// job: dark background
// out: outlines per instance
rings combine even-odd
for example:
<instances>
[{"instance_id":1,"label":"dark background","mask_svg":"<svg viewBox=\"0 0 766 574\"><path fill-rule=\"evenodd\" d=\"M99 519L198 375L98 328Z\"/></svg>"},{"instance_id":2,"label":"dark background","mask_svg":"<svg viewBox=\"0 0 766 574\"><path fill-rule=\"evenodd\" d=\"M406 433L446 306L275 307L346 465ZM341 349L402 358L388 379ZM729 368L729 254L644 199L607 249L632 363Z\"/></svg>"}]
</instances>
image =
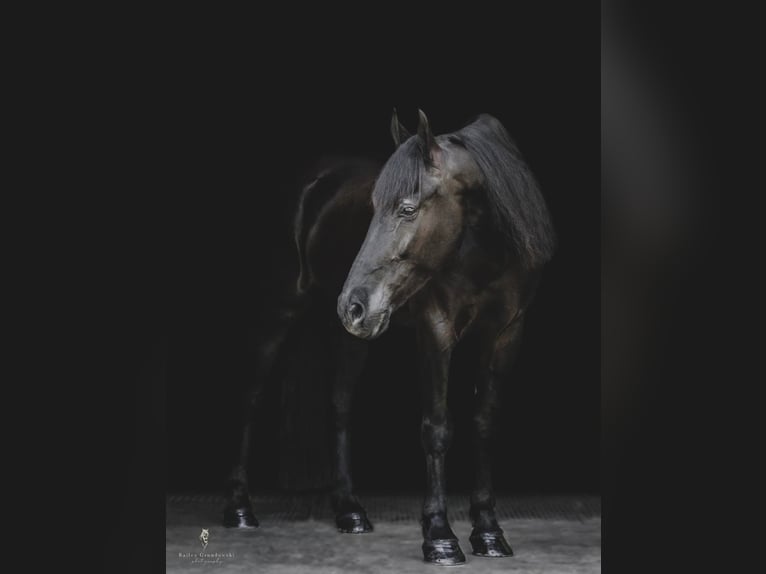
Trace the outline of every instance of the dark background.
<instances>
[{"instance_id":1,"label":"dark background","mask_svg":"<svg viewBox=\"0 0 766 574\"><path fill-rule=\"evenodd\" d=\"M305 77L311 93L285 94L271 77L252 105L243 104L244 95L224 76L210 101L200 101L196 76L173 78L182 97L168 108L168 155L178 175L167 225L169 252L160 272L169 274L167 305L167 490L221 489L239 447L239 401L252 373L252 359L247 350L247 332L267 327L269 315L296 274L296 258L290 235L298 184L308 166L324 154L352 154L385 159L393 150L388 124L395 105L404 124L415 131L418 106L428 114L435 133L454 131L483 111L497 116L511 133L537 176L552 213L561 246L547 270L527 321L523 348L499 418L495 461L497 489L518 492L599 492L599 240L598 101L595 84L582 81L585 76L597 79L596 41L573 40L566 51L542 38L528 39L524 57L512 62L512 82L488 71L480 84L453 85L434 94L400 86L390 94L363 83L343 61L334 65L345 79L323 78ZM394 328L374 345L368 367L358 388L353 419L353 463L359 489L418 490L423 484L423 457L419 441L420 406L411 333ZM268 394L257 424L256 454L258 471L250 474L254 489L276 487L278 451L279 394ZM455 441L447 459L450 489L469 489L473 470L470 448L470 388L452 390L451 407L457 423ZM483 73L481 61L457 62L456 67L469 66L473 74Z\"/></svg>"},{"instance_id":2,"label":"dark background","mask_svg":"<svg viewBox=\"0 0 766 574\"><path fill-rule=\"evenodd\" d=\"M25 75L44 82L27 86L26 135L52 157L35 156L30 173L52 177L28 195L36 207L26 213L38 223L45 204L41 250L57 263L29 308L47 303L68 312L52 329L30 318L27 323L63 356L37 354L24 365L47 365L54 372L25 386L37 395L41 379L52 383L43 398L59 418L50 430L36 413L13 430L44 428L40 448L26 449L44 468L16 473L26 483L39 479L39 494L68 483L82 489L82 496L56 497L56 511L71 502L67 523L81 519L80 531L109 538L108 562L133 550L136 561L163 564L165 490L217 484L228 468L229 418L212 408L231 401L244 373L237 334L269 303L245 291L254 284L273 294L271 279L235 281L280 258L235 242L279 219L285 232L290 204L261 182L287 182L294 165L332 145L374 140L385 155L389 109L396 104L409 126L417 106L427 110L438 133L480 110L498 114L517 140L542 183L563 242L532 312L519 370L551 351L542 371L560 374L527 387L537 393L554 386L565 395L546 394L508 422L545 420L556 433L516 433L510 485L523 476L565 481L597 470L594 462L549 471L584 428L536 416L552 407L585 425L585 413L557 398L583 399L582 384L596 385L590 354L565 350L596 338L596 289L582 286L599 273L586 245L598 227L586 214L602 211L602 245L612 249L602 271L619 279L609 290L619 305L602 315L604 387L602 450L606 572L684 571L696 566L762 571L764 521L764 305L764 6L754 3L728 8L619 1L602 3L603 29L613 36L600 47L598 5L522 6L453 14L454 22L440 22L432 12L421 19L386 7L359 14L355 25L306 17L276 23L263 14L242 34L205 12L197 23L181 12L166 21L142 15L125 31L106 24L78 35L54 22L67 41L35 41L41 21L35 17L29 37L39 65L24 65ZM623 105L616 117L636 122L625 130L602 127L602 205L596 207L589 151L596 149L598 84L609 77L629 95L602 93L602 103ZM679 237L652 242L657 221L670 211L670 228L686 227ZM556 345L537 347L532 330L556 337ZM416 456L411 435L390 442ZM599 71L600 55L618 55L613 68ZM45 257L23 255L25 267L38 268ZM653 128L652 138L638 139L634 125ZM522 441L555 448L537 454ZM611 209L618 197L625 199L620 217ZM421 476L422 460L415 461L409 474ZM88 337L72 337L76 326L85 327ZM54 472L44 453L59 457ZM580 454L594 443L576 442ZM232 209L253 204L253 212ZM71 456L84 447L82 461Z\"/></svg>"}]
</instances>

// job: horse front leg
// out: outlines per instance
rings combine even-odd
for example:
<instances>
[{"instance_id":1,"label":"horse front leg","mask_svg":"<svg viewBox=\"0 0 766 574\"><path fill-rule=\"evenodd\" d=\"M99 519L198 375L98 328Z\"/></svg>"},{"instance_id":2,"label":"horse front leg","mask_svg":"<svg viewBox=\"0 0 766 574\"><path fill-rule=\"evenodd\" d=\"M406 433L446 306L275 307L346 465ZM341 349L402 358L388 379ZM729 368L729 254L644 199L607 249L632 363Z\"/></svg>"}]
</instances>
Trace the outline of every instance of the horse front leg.
<instances>
[{"instance_id":1,"label":"horse front leg","mask_svg":"<svg viewBox=\"0 0 766 574\"><path fill-rule=\"evenodd\" d=\"M336 516L336 525L339 531L345 533L364 533L374 530L365 511L354 494L350 457L349 420L354 387L364 368L368 350L368 343L344 332L339 343L338 350L337 371L334 379L332 401L334 409L335 435L335 463L336 481L332 496L332 501Z\"/></svg>"},{"instance_id":2,"label":"horse front leg","mask_svg":"<svg viewBox=\"0 0 766 574\"><path fill-rule=\"evenodd\" d=\"M473 555L488 557L508 557L513 555L513 551L506 540L495 516L495 498L492 484L490 443L495 415L499 407L499 388L506 379L517 353L521 337L522 323L519 321L508 326L497 338L487 352L480 368L481 371L477 385L476 406L474 416L474 449L476 460L476 479L470 502L470 513L473 529L469 539L471 543Z\"/></svg>"},{"instance_id":3,"label":"horse front leg","mask_svg":"<svg viewBox=\"0 0 766 574\"><path fill-rule=\"evenodd\" d=\"M447 515L445 457L450 445L452 436L452 422L447 406L447 386L452 344L436 326L424 325L419 329L420 352L423 358L423 415L421 427L421 443L425 454L426 470L426 492L423 505L422 520L423 548L424 561L442 565L453 565L465 563L465 556L461 549L457 538L450 526Z\"/></svg>"}]
</instances>

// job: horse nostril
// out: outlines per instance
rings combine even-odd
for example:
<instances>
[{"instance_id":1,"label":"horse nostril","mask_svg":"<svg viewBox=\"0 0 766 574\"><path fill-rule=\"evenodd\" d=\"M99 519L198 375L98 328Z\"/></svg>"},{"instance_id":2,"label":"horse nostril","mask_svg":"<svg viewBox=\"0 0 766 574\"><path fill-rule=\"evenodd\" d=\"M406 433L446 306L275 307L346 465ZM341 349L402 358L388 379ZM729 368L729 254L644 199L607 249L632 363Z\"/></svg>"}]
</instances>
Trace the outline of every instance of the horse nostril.
<instances>
[{"instance_id":1,"label":"horse nostril","mask_svg":"<svg viewBox=\"0 0 766 574\"><path fill-rule=\"evenodd\" d=\"M361 318L363 314L364 310L361 304L357 302L355 302L350 305L349 310L349 314L351 319L355 321Z\"/></svg>"}]
</instances>

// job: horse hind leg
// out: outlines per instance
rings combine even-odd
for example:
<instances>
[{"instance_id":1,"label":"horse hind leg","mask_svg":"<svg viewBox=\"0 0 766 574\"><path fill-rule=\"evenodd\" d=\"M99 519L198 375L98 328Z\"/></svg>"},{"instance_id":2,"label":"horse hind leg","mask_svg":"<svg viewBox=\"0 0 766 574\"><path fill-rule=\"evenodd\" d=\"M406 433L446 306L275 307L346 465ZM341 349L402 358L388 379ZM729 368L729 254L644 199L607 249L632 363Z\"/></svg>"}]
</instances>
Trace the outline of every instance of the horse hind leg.
<instances>
[{"instance_id":1,"label":"horse hind leg","mask_svg":"<svg viewBox=\"0 0 766 574\"><path fill-rule=\"evenodd\" d=\"M272 371L280 350L290 330L302 313L301 307L285 312L281 325L258 347L254 383L244 402L244 422L238 463L231 472L227 485L226 503L223 513L223 523L224 527L249 528L259 527L259 523L254 514L249 494L249 485L247 469L251 450L252 421L267 385L273 380Z\"/></svg>"},{"instance_id":2,"label":"horse hind leg","mask_svg":"<svg viewBox=\"0 0 766 574\"><path fill-rule=\"evenodd\" d=\"M223 513L223 523L224 527L249 528L259 527L259 523L254 514L249 494L249 483L247 469L249 458L252 429L252 420L265 386L265 380L257 379L255 384L248 394L245 407L245 422L243 427L239 458L238 463L231 472L227 485L227 501Z\"/></svg>"},{"instance_id":3,"label":"horse hind leg","mask_svg":"<svg viewBox=\"0 0 766 574\"><path fill-rule=\"evenodd\" d=\"M363 370L367 354L367 343L343 332L338 345L337 369L333 385L332 402L334 407L335 439L335 468L336 480L332 495L332 501L336 516L336 525L339 531L345 533L362 533L371 532L373 528L364 509L354 494L350 460L349 421L353 390L356 383Z\"/></svg>"},{"instance_id":4,"label":"horse hind leg","mask_svg":"<svg viewBox=\"0 0 766 574\"><path fill-rule=\"evenodd\" d=\"M263 392L266 387L266 377L257 377L246 398L244 409L244 422L240 447L239 459L237 464L231 472L227 485L227 500L223 515L223 525L227 527L248 528L258 527L259 523L254 514L249 494L249 483L247 470L251 446L252 422Z\"/></svg>"}]
</instances>

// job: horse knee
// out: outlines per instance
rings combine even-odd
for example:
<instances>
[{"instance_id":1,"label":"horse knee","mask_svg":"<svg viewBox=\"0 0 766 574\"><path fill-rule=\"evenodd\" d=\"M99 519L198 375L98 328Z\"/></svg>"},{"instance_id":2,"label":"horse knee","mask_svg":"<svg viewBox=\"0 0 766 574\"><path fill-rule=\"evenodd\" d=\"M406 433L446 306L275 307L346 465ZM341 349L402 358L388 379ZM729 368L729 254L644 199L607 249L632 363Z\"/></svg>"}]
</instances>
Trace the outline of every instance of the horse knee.
<instances>
[{"instance_id":1,"label":"horse knee","mask_svg":"<svg viewBox=\"0 0 766 574\"><path fill-rule=\"evenodd\" d=\"M492 433L493 428L494 416L497 409L497 405L492 405L488 407L480 409L474 416L473 419L474 427L476 435L479 439L486 440L490 438Z\"/></svg>"},{"instance_id":2,"label":"horse knee","mask_svg":"<svg viewBox=\"0 0 766 574\"><path fill-rule=\"evenodd\" d=\"M423 448L427 453L434 454L443 454L448 450L451 443L452 435L452 421L448 418L438 421L434 421L424 416L421 427L421 441Z\"/></svg>"}]
</instances>

